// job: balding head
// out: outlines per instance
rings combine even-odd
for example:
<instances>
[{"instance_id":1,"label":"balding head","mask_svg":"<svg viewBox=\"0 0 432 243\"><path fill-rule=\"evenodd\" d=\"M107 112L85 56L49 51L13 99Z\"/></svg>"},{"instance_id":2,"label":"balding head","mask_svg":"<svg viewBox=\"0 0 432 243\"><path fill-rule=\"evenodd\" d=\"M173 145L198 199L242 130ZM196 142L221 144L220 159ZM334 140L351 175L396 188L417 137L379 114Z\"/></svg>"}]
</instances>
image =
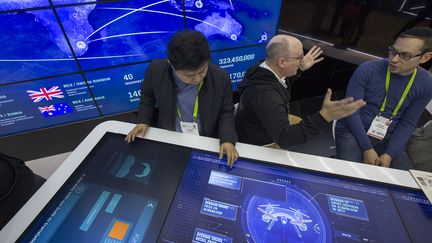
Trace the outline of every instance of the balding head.
<instances>
[{"instance_id":1,"label":"balding head","mask_svg":"<svg viewBox=\"0 0 432 243\"><path fill-rule=\"evenodd\" d=\"M269 42L266 49L266 58L265 63L270 67L272 71L276 73L279 78L284 77L288 77L292 76L296 74L303 56L303 50L301 42L296 38L292 36L286 35L275 35Z\"/></svg>"},{"instance_id":2,"label":"balding head","mask_svg":"<svg viewBox=\"0 0 432 243\"><path fill-rule=\"evenodd\" d=\"M296 38L292 36L286 35L275 35L269 42L266 48L266 61L269 62L273 62L277 61L278 58L283 57L294 56L298 56L299 54L297 53L302 53L302 45L300 41Z\"/></svg>"}]
</instances>

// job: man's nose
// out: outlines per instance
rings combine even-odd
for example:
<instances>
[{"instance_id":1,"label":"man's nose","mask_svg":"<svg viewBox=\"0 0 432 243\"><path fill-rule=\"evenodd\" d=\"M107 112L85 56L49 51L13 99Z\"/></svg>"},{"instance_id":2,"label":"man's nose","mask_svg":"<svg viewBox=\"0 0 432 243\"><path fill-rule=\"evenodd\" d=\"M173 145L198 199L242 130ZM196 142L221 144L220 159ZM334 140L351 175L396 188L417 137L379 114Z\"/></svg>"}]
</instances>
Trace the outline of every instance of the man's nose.
<instances>
[{"instance_id":1,"label":"man's nose","mask_svg":"<svg viewBox=\"0 0 432 243\"><path fill-rule=\"evenodd\" d=\"M399 54L400 53L395 53L397 54L393 55L393 58L392 56L390 60L393 61L400 61L401 60Z\"/></svg>"}]
</instances>

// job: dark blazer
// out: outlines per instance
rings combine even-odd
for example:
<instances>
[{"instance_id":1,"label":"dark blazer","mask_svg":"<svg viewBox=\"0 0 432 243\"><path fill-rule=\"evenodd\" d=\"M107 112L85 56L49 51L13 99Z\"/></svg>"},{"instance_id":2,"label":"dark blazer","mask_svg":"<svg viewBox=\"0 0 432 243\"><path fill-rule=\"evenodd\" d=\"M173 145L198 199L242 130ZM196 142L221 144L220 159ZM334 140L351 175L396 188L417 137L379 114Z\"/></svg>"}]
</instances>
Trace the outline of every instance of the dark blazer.
<instances>
[{"instance_id":1,"label":"dark blazer","mask_svg":"<svg viewBox=\"0 0 432 243\"><path fill-rule=\"evenodd\" d=\"M259 66L261 61L248 70L244 78L239 86L240 96L240 100L238 110L235 118L236 126L240 142L258 145L264 145L272 143L277 143L281 148L286 149L290 146L303 143L315 135L320 134L327 123L325 119L321 116L319 112L305 118L298 124L291 125L288 118L289 112L289 103L291 99L290 88L290 83L285 82L289 88L287 89L283 86L272 72Z\"/></svg>"},{"instance_id":2,"label":"dark blazer","mask_svg":"<svg viewBox=\"0 0 432 243\"><path fill-rule=\"evenodd\" d=\"M200 122L201 128L200 135L205 136L219 138L221 143L228 142L235 143L237 140L234 118L234 108L232 99L231 82L227 73L220 68L213 64L209 63L208 71L201 89L198 95ZM159 111L157 126L164 129L175 131L176 86L173 75L173 70L166 60L153 60L147 69L141 90L141 98L138 115L140 123L150 124L155 105L157 104Z\"/></svg>"}]
</instances>

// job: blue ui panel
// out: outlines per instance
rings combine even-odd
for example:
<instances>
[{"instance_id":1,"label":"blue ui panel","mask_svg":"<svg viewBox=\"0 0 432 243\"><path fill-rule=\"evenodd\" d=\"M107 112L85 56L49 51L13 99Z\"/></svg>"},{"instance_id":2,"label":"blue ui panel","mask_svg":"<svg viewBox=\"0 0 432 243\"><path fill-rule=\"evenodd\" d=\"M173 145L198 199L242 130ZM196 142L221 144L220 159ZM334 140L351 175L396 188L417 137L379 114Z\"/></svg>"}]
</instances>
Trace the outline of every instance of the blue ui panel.
<instances>
[{"instance_id":1,"label":"blue ui panel","mask_svg":"<svg viewBox=\"0 0 432 243\"><path fill-rule=\"evenodd\" d=\"M24 9L41 7L45 7L50 5L49 1L47 0L28 1L28 0L17 1L11 0L2 0L0 4L0 11L22 10Z\"/></svg>"},{"instance_id":2,"label":"blue ui panel","mask_svg":"<svg viewBox=\"0 0 432 243\"><path fill-rule=\"evenodd\" d=\"M232 84L232 90L237 92L239 83L241 82L245 75L248 69L255 64L260 60L265 58L266 45L257 45L259 46L248 47L222 51L216 52L211 52L213 63L217 64L222 68L229 74Z\"/></svg>"},{"instance_id":3,"label":"blue ui panel","mask_svg":"<svg viewBox=\"0 0 432 243\"><path fill-rule=\"evenodd\" d=\"M84 4L94 2L102 2L111 1L109 0L51 0L51 1L55 6L69 4L77 4L81 3Z\"/></svg>"},{"instance_id":4,"label":"blue ui panel","mask_svg":"<svg viewBox=\"0 0 432 243\"><path fill-rule=\"evenodd\" d=\"M95 97L96 102L99 106L102 115L106 115L134 110L138 109L141 93L141 85L143 81L145 71L149 63L145 63L143 64L139 64L111 69L85 73L86 78Z\"/></svg>"},{"instance_id":5,"label":"blue ui panel","mask_svg":"<svg viewBox=\"0 0 432 243\"><path fill-rule=\"evenodd\" d=\"M213 1L193 0L114 0L42 0L24 1L2 0L0 4L0 42L2 46L0 53L0 92L4 94L0 101L5 102L13 99L15 103L25 104L28 100L19 95L22 90L13 90L18 87L31 86L38 80L62 80L66 77L77 75L86 79L64 79L69 88L81 86L81 82L86 82L91 90L83 100L91 98L100 110L100 116L108 115L136 110L138 106L140 85L147 64L155 59L166 58L166 47L174 33L185 28L202 32L208 39L213 54L213 62L227 71L232 79L232 90L236 90L247 69L264 56L263 47L276 32L282 1L260 0L217 0ZM11 135L40 128L46 128L74 121L83 120L88 116L74 116L78 119L40 120L38 124L21 122L20 126L0 132L0 136ZM20 110L27 111L24 105ZM0 109L7 110L3 104Z\"/></svg>"},{"instance_id":6,"label":"blue ui panel","mask_svg":"<svg viewBox=\"0 0 432 243\"><path fill-rule=\"evenodd\" d=\"M278 165L265 164L247 159L239 159L232 169L227 168L224 161L219 160L215 153L192 151L189 161L160 235L159 242L194 242L198 243L219 242L229 243L236 242L261 242L268 243L301 242L427 242L432 236L432 206L422 192L410 190L363 181L295 169Z\"/></svg>"},{"instance_id":7,"label":"blue ui panel","mask_svg":"<svg viewBox=\"0 0 432 243\"><path fill-rule=\"evenodd\" d=\"M188 148L180 147L173 148L168 144L164 144L148 140L139 139L132 147L124 141L124 135L107 133L58 192L53 199L17 242L27 242L43 243L52 242L78 242L147 243L156 242L178 184L181 179L190 152Z\"/></svg>"},{"instance_id":8,"label":"blue ui panel","mask_svg":"<svg viewBox=\"0 0 432 243\"><path fill-rule=\"evenodd\" d=\"M95 104L81 75L74 75L70 76L60 77L10 85L1 87L0 92L0 136L12 134L18 132L39 129L47 127L96 117L100 115Z\"/></svg>"},{"instance_id":9,"label":"blue ui panel","mask_svg":"<svg viewBox=\"0 0 432 243\"><path fill-rule=\"evenodd\" d=\"M248 159L240 158L232 168L227 167L225 159L219 160L216 153L138 138L133 144L124 143L124 134L107 133L100 141L22 235L17 242L142 242L146 243L159 242L229 243L238 242L282 243L289 242L390 242L394 243L419 242L429 242L432 237L432 205L421 191L328 174L315 172Z\"/></svg>"},{"instance_id":10,"label":"blue ui panel","mask_svg":"<svg viewBox=\"0 0 432 243\"><path fill-rule=\"evenodd\" d=\"M85 5L61 8L56 9L75 53L83 69L86 70L149 60L166 57L166 47L169 40L176 31L184 28L183 17L182 13L169 1L161 1L157 2L149 1L125 1L121 2L115 2Z\"/></svg>"},{"instance_id":11,"label":"blue ui panel","mask_svg":"<svg viewBox=\"0 0 432 243\"><path fill-rule=\"evenodd\" d=\"M209 39L212 51L214 50L266 43L272 37L277 33L277 29L282 1L278 0L228 0L206 1L197 0L199 1L185 1L186 17L186 27L201 32Z\"/></svg>"},{"instance_id":12,"label":"blue ui panel","mask_svg":"<svg viewBox=\"0 0 432 243\"><path fill-rule=\"evenodd\" d=\"M0 52L0 85L12 82L32 79L62 74L69 73L78 72L79 70L75 61L70 54L70 50L64 36L52 10L48 9L14 13L12 14L0 14L0 43L2 43L2 48ZM0 9L3 5L0 2Z\"/></svg>"}]
</instances>

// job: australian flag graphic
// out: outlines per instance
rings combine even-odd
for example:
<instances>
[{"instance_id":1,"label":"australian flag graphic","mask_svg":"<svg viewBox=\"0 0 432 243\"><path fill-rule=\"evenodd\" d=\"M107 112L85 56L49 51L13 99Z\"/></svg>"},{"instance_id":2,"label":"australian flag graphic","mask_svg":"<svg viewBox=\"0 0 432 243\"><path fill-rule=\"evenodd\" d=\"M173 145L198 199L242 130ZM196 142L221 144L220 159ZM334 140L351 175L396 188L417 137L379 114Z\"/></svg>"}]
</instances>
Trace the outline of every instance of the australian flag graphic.
<instances>
[{"instance_id":1,"label":"australian flag graphic","mask_svg":"<svg viewBox=\"0 0 432 243\"><path fill-rule=\"evenodd\" d=\"M41 113L45 118L54 117L56 116L68 114L73 112L73 109L68 104L64 103L58 103L60 104L55 104L48 106L38 107L38 108Z\"/></svg>"}]
</instances>

